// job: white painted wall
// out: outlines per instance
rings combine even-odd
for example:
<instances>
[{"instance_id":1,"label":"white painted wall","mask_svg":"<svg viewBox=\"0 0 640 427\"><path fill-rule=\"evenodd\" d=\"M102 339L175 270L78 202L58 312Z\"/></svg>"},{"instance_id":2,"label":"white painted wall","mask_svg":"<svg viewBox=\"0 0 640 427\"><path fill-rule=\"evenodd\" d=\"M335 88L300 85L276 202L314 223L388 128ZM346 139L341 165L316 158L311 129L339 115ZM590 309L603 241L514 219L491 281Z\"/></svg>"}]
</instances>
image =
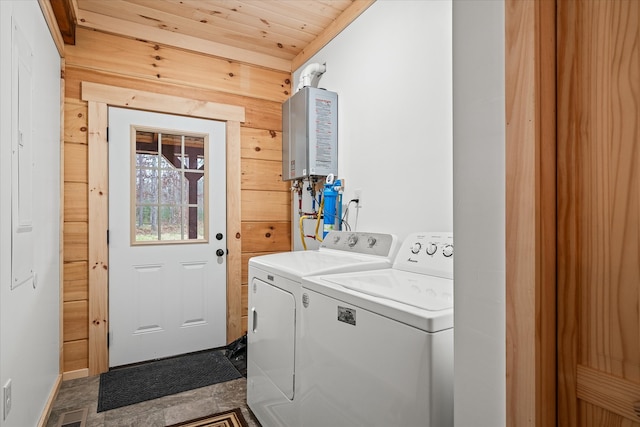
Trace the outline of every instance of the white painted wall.
<instances>
[{"instance_id":1,"label":"white painted wall","mask_svg":"<svg viewBox=\"0 0 640 427\"><path fill-rule=\"evenodd\" d=\"M459 427L497 427L506 425L505 270L505 147L504 2L492 0L453 0L453 173L455 253L455 425Z\"/></svg>"},{"instance_id":2,"label":"white painted wall","mask_svg":"<svg viewBox=\"0 0 640 427\"><path fill-rule=\"evenodd\" d=\"M0 413L0 427L36 426L59 373L59 287L60 155L60 59L38 4L37 0L24 0L16 1L0 0L0 385L12 380L12 409L5 421ZM11 291L11 119L13 112L11 98L12 19L19 23L34 55L34 109L33 114L34 134L34 214L33 218L35 238L34 269L38 277L36 289L29 282Z\"/></svg>"},{"instance_id":3,"label":"white painted wall","mask_svg":"<svg viewBox=\"0 0 640 427\"><path fill-rule=\"evenodd\" d=\"M426 230L451 231L453 226L452 175L452 104L451 1L432 1L378 0L345 30L306 63L326 63L327 70L316 85L338 93L338 175L346 181L344 203L353 198L355 189L362 189L362 207L359 211L357 225L358 231L375 231L395 233L401 239L411 232ZM293 221L295 247L300 249L297 216ZM352 207L349 219L352 229L356 224L356 211ZM302 66L294 75L293 88L297 87Z\"/></svg>"},{"instance_id":4,"label":"white painted wall","mask_svg":"<svg viewBox=\"0 0 640 427\"><path fill-rule=\"evenodd\" d=\"M363 190L363 207L359 212L358 229L395 232L402 239L408 232L428 229L455 230L455 426L460 427L498 427L506 424L505 297L504 86L504 2L495 0L461 0L447 1L401 1L379 0L308 62L326 62L327 70L317 85L339 93L339 176L346 178L345 200L349 201L358 187ZM294 75L295 88L303 65ZM294 242L300 241L295 224Z\"/></svg>"}]
</instances>

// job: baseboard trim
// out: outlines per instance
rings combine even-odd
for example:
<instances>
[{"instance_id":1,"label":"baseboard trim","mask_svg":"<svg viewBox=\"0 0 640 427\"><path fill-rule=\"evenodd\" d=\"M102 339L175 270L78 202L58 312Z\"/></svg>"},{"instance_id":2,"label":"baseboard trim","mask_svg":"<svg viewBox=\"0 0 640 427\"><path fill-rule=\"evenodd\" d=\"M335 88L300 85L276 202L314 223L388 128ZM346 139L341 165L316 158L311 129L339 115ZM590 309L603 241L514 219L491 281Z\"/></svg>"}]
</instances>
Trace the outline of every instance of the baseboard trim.
<instances>
[{"instance_id":1,"label":"baseboard trim","mask_svg":"<svg viewBox=\"0 0 640 427\"><path fill-rule=\"evenodd\" d=\"M59 374L56 379L54 386L52 389L46 404L44 408L37 427L45 427L47 423L49 417L54 403L60 388L62 381L63 377Z\"/></svg>"},{"instance_id":2,"label":"baseboard trim","mask_svg":"<svg viewBox=\"0 0 640 427\"><path fill-rule=\"evenodd\" d=\"M62 375L62 381L66 381L74 379L88 377L89 375L89 370L88 368L84 368L82 369L65 372Z\"/></svg>"}]
</instances>

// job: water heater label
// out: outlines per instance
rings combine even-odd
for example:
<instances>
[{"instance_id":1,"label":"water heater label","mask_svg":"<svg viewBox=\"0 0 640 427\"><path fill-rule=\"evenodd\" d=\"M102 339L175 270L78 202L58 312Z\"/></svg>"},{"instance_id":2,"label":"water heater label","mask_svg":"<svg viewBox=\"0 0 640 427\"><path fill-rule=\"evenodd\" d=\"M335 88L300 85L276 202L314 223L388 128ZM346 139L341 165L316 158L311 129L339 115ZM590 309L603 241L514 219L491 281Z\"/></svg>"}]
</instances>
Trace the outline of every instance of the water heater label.
<instances>
[{"instance_id":1,"label":"water heater label","mask_svg":"<svg viewBox=\"0 0 640 427\"><path fill-rule=\"evenodd\" d=\"M332 100L326 99L316 98L315 102L316 122L316 161L318 166L330 168L332 164L332 160L334 153L332 153L334 135L333 134L333 116L334 112L332 106Z\"/></svg>"},{"instance_id":2,"label":"water heater label","mask_svg":"<svg viewBox=\"0 0 640 427\"><path fill-rule=\"evenodd\" d=\"M352 308L343 307L338 305L338 313L337 320L339 321L356 326L356 310Z\"/></svg>"}]
</instances>

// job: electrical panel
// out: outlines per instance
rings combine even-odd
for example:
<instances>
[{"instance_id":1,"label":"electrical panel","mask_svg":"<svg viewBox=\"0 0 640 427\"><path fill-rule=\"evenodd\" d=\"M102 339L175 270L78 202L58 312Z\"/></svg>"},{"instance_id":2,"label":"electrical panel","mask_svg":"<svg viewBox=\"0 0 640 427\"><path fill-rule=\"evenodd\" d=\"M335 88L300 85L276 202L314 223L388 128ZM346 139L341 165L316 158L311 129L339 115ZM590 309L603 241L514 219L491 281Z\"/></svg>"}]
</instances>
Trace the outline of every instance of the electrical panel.
<instances>
[{"instance_id":1,"label":"electrical panel","mask_svg":"<svg viewBox=\"0 0 640 427\"><path fill-rule=\"evenodd\" d=\"M306 178L312 176L325 176L338 173L337 162L337 93L308 86L301 89L283 103L282 109L283 117L283 133L282 137L283 153L283 169L282 176L285 181Z\"/></svg>"}]
</instances>

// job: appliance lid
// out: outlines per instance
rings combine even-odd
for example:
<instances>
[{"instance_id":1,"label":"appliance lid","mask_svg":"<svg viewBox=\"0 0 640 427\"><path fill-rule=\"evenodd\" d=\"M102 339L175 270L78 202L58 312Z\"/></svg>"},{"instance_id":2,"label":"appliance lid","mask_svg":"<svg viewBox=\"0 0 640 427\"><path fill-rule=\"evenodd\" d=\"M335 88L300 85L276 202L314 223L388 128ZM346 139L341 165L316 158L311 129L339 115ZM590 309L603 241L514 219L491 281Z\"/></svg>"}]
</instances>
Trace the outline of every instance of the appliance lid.
<instances>
[{"instance_id":1,"label":"appliance lid","mask_svg":"<svg viewBox=\"0 0 640 427\"><path fill-rule=\"evenodd\" d=\"M349 254L337 251L296 251L292 252L288 252L265 255L254 257L249 260L249 265L255 267L277 272L295 280L307 275L352 271L358 269L374 269L389 268L392 263L389 258L368 256L357 254Z\"/></svg>"},{"instance_id":2,"label":"appliance lid","mask_svg":"<svg viewBox=\"0 0 640 427\"><path fill-rule=\"evenodd\" d=\"M412 273L392 269L382 274L370 274L364 273L346 277L342 276L326 276L325 280L351 290L412 306L429 311L436 311L453 308L453 280L444 278Z\"/></svg>"},{"instance_id":3,"label":"appliance lid","mask_svg":"<svg viewBox=\"0 0 640 427\"><path fill-rule=\"evenodd\" d=\"M352 306L359 307L428 332L433 333L453 328L453 280L444 278L404 271L391 268L377 270L313 276L302 278L303 295L306 290L311 290L335 299Z\"/></svg>"}]
</instances>

